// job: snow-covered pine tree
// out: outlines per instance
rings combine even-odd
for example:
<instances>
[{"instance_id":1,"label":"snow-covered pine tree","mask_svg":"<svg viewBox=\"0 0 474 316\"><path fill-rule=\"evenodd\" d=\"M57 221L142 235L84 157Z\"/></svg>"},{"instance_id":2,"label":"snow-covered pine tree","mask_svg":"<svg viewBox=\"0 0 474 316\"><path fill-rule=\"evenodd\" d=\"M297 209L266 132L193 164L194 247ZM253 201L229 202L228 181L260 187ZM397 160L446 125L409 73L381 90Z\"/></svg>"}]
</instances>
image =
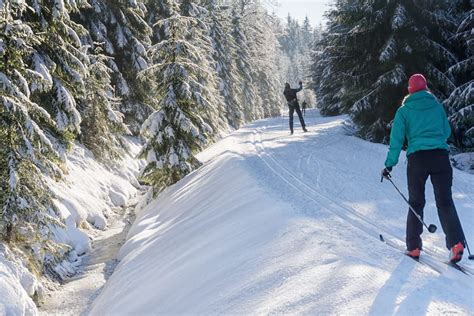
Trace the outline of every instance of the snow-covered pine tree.
<instances>
[{"instance_id":1,"label":"snow-covered pine tree","mask_svg":"<svg viewBox=\"0 0 474 316\"><path fill-rule=\"evenodd\" d=\"M305 44L311 46L314 36L313 30L310 24L310 22L308 16L306 16L304 20L301 28L301 32L302 44L305 45Z\"/></svg>"},{"instance_id":2,"label":"snow-covered pine tree","mask_svg":"<svg viewBox=\"0 0 474 316\"><path fill-rule=\"evenodd\" d=\"M174 9L174 4L176 0L162 0L158 1L154 0L145 0L145 4L147 9L145 16L145 21L146 19L148 25L152 27L151 43L155 44L159 42L163 39L165 35L162 28L159 28L159 25L157 24L161 19L166 18L171 16Z\"/></svg>"},{"instance_id":3,"label":"snow-covered pine tree","mask_svg":"<svg viewBox=\"0 0 474 316\"><path fill-rule=\"evenodd\" d=\"M101 81L106 81L105 85L98 85L98 80L90 76L97 76L90 72L92 68L97 71L97 58L94 54L93 46L86 45L80 40L88 37L88 31L80 24L71 20L71 15L76 14L90 6L85 0L66 2L62 0L54 0L50 4L37 1L33 2L33 10L24 15L23 19L35 25L34 32L40 32L44 35L39 45L35 48L37 52L33 61L36 68L41 68L51 79L53 86L49 89L33 89L32 94L32 99L45 109L54 117L60 132L56 136L66 135L67 140L71 141L80 136L81 141L92 149L96 155L107 157L110 155L114 156L118 153L115 138L108 134L109 128L116 125L115 117L110 115L108 104L104 104L103 93L100 89L105 87L109 80L109 76L101 77ZM87 127L87 132L81 135L82 127ZM105 152L111 148L115 148L113 153ZM83 115L88 120L88 123L83 121ZM91 112L95 114L96 118L90 116ZM96 84L91 86L86 85L92 83Z\"/></svg>"},{"instance_id":4,"label":"snow-covered pine tree","mask_svg":"<svg viewBox=\"0 0 474 316\"><path fill-rule=\"evenodd\" d=\"M82 9L79 15L74 18L90 31L83 40L86 44L92 47L101 46L105 55L112 57L104 61L112 71L110 75L114 89L114 96L121 99L118 108L124 115L124 121L129 127L131 132L136 135L139 133L141 125L153 110L147 103L150 94L149 90L150 84L147 77L143 81L137 80L138 73L148 67L148 58L146 50L150 44L151 29L145 20L146 8L142 1L117 1L91 0L89 8Z\"/></svg>"},{"instance_id":5,"label":"snow-covered pine tree","mask_svg":"<svg viewBox=\"0 0 474 316\"><path fill-rule=\"evenodd\" d=\"M82 132L79 138L84 145L92 151L97 158L104 160L113 160L122 157L123 153L122 143L120 142L122 134L131 134L127 127L123 122L123 114L117 110L120 103L120 99L114 98L111 83L111 75L112 71L106 64L109 57L102 55L97 51L89 56L90 63L88 64L89 74L84 80L87 88L83 97L78 98L77 103L83 118L81 125Z\"/></svg>"},{"instance_id":6,"label":"snow-covered pine tree","mask_svg":"<svg viewBox=\"0 0 474 316\"><path fill-rule=\"evenodd\" d=\"M274 22L260 3L257 1L251 5L247 5L246 23L248 31L249 45L251 54L252 76L256 84L257 92L261 103L254 106L255 118L271 117L280 115L283 85L278 75L281 73L279 67L281 67L279 56L280 52L277 39L275 33L275 27Z\"/></svg>"},{"instance_id":7,"label":"snow-covered pine tree","mask_svg":"<svg viewBox=\"0 0 474 316\"><path fill-rule=\"evenodd\" d=\"M264 31L264 27L261 12L262 9L258 0L254 1L236 0L235 4L240 15L241 21L240 20L241 31L245 39L245 44L248 49L248 62L249 66L248 71L253 83L249 88L253 89L254 96L251 103L247 103L249 107L245 114L250 114L249 119L251 121L262 118L264 117L263 102L260 92L264 82L259 81L259 74L262 62L258 60L261 49L265 49L262 42L263 40L262 36Z\"/></svg>"},{"instance_id":8,"label":"snow-covered pine tree","mask_svg":"<svg viewBox=\"0 0 474 316\"><path fill-rule=\"evenodd\" d=\"M344 41L339 41L341 33L345 33L349 31L349 26L340 24L336 16L340 12L337 10L331 10L328 15L327 29L321 35L318 41L314 42L314 47L311 53L312 62L311 69L312 82L310 85L315 92L317 105L322 115L338 115L347 111L351 104L351 100L348 103L344 87L344 80L345 76L344 67L342 63L344 55Z\"/></svg>"},{"instance_id":9,"label":"snow-covered pine tree","mask_svg":"<svg viewBox=\"0 0 474 316\"><path fill-rule=\"evenodd\" d=\"M204 5L208 11L209 31L209 36L212 42L212 55L219 82L219 94L223 97L225 106L225 113L228 124L236 129L240 127L244 121L242 105L239 96L243 93L240 89L241 84L240 79L233 57L236 53L238 49L233 38L230 33L231 27L230 11L228 6L219 5L219 0L207 0Z\"/></svg>"},{"instance_id":10,"label":"snow-covered pine tree","mask_svg":"<svg viewBox=\"0 0 474 316\"><path fill-rule=\"evenodd\" d=\"M243 115L245 122L250 122L258 118L254 110L259 103L256 85L253 80L252 75L251 53L245 29L244 15L245 11L245 5L243 0L237 0L232 2L231 16L232 20L232 29L231 33L236 44L239 49L236 51L235 61L240 79L239 81L240 85L239 90L243 92L239 97L243 110Z\"/></svg>"},{"instance_id":11,"label":"snow-covered pine tree","mask_svg":"<svg viewBox=\"0 0 474 316\"><path fill-rule=\"evenodd\" d=\"M187 17L180 15L178 3L169 0L168 8L170 16L159 21L156 28L161 30L161 41L151 47L149 54L153 63L151 67L143 72L141 76L152 76L156 77L154 89L157 93L158 107L143 124L141 131L146 140L139 157L145 158L148 164L141 173L142 180L154 186L155 190L160 190L169 185L175 183L199 165L199 161L193 156L196 152L202 149L209 140L213 132L211 127L205 121L202 115L210 105L204 94L199 93L203 88L198 80L204 76L210 70L200 66L204 54L198 47L193 45L186 39L190 32L199 22L195 17Z\"/></svg>"},{"instance_id":12,"label":"snow-covered pine tree","mask_svg":"<svg viewBox=\"0 0 474 316\"><path fill-rule=\"evenodd\" d=\"M31 59L33 69L40 73L46 83L41 86L34 84L31 88L31 99L50 113L56 122L60 132L69 136L69 141L81 133L80 125L82 118L77 108L76 98L84 96L85 86L84 79L88 74L88 68L89 58L80 40L79 36L88 32L84 27L70 20L70 13L88 5L85 0L72 1L54 0L50 2L40 1L32 1L30 10L26 10L20 19L31 24L34 32L43 34L41 42L35 47L35 52Z\"/></svg>"},{"instance_id":13,"label":"snow-covered pine tree","mask_svg":"<svg viewBox=\"0 0 474 316\"><path fill-rule=\"evenodd\" d=\"M453 65L448 69L447 74L451 81L455 84L456 88L444 102L452 125L456 141L456 145L465 151L474 151L474 42L472 32L474 28L474 10L470 1L455 1L454 5L454 17L458 22L458 26L455 34L452 39L455 53L458 57L458 62Z\"/></svg>"},{"instance_id":14,"label":"snow-covered pine tree","mask_svg":"<svg viewBox=\"0 0 474 316\"><path fill-rule=\"evenodd\" d=\"M391 121L406 92L406 81L412 73L424 73L428 79L430 89L441 99L447 97L455 87L444 73L449 65L456 62L456 57L445 47L449 36L449 29L453 26L445 16L446 1L390 1L377 0L372 2L339 0L329 16L332 25L326 47L326 58L335 60L329 67L315 67L320 72L315 74L315 80L320 80L320 85L333 88L333 92L343 94L334 101L343 103L340 108L346 109L351 104L349 112L352 118L359 128L359 135L372 141L387 142Z\"/></svg>"},{"instance_id":15,"label":"snow-covered pine tree","mask_svg":"<svg viewBox=\"0 0 474 316\"><path fill-rule=\"evenodd\" d=\"M218 91L219 85L215 63L212 57L213 48L214 50L212 39L209 35L210 13L203 5L203 1L193 0L181 0L180 9L181 16L195 18L197 22L193 28L189 30L185 38L189 43L197 48L200 56L197 56L199 66L206 71L202 73L196 73L198 81L201 85L193 87L193 93L201 95L208 102L207 106L202 108L200 113L205 122L210 125L215 134L220 131L229 129L225 115L225 111L224 100Z\"/></svg>"},{"instance_id":16,"label":"snow-covered pine tree","mask_svg":"<svg viewBox=\"0 0 474 316\"><path fill-rule=\"evenodd\" d=\"M53 85L47 72L33 62L33 70L27 65L34 60L38 53L35 49L43 39L32 31L31 26L20 19L27 9L26 3L21 1L8 1L0 3L0 84L0 237L8 242L13 242L30 250L32 262L40 272L45 267L51 267L59 258L62 248L50 240L51 229L61 224L58 220L57 212L47 185L42 174L46 173L53 177L61 176L61 172L56 166L59 156L47 134L39 125L48 126L51 131L55 129L55 122L45 110L30 100L31 90Z\"/></svg>"},{"instance_id":17,"label":"snow-covered pine tree","mask_svg":"<svg viewBox=\"0 0 474 316\"><path fill-rule=\"evenodd\" d=\"M299 69L301 69L301 74L298 76L307 84L305 88L302 92L302 96L301 100L303 100L307 102L308 107L313 107L316 103L316 99L313 88L311 89L312 78L311 71L312 57L312 52L315 42L315 38L319 36L319 29L311 27L308 16L306 17L302 24L301 31L301 43L302 47L299 59Z\"/></svg>"}]
</instances>

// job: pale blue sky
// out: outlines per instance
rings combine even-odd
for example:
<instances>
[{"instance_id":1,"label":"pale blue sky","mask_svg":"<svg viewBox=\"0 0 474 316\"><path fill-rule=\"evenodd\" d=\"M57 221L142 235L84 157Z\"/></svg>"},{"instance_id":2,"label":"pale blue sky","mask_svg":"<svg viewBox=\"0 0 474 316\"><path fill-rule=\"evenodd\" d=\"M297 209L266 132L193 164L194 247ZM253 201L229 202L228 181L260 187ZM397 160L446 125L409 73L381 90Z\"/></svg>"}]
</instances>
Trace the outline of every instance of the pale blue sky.
<instances>
[{"instance_id":1,"label":"pale blue sky","mask_svg":"<svg viewBox=\"0 0 474 316\"><path fill-rule=\"evenodd\" d=\"M276 1L272 1L279 3L276 5L266 5L269 7L269 11L273 11L280 17L286 19L289 12L292 17L298 19L301 23L304 19L307 15L312 26L318 25L320 22L325 23L323 16L324 12L329 8L329 4L333 2L333 0L280 0Z\"/></svg>"}]
</instances>

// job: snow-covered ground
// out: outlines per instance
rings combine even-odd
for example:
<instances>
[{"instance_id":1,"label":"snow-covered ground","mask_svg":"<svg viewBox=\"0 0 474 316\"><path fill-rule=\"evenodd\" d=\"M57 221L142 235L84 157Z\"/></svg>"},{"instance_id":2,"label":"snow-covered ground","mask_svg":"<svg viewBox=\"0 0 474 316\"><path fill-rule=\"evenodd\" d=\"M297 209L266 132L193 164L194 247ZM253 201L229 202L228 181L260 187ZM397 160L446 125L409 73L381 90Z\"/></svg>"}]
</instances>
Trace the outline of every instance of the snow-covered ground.
<instances>
[{"instance_id":1,"label":"snow-covered ground","mask_svg":"<svg viewBox=\"0 0 474 316\"><path fill-rule=\"evenodd\" d=\"M294 135L289 135L286 119L261 120L236 131L201 154L202 167L162 193L138 214L119 255L120 263L89 311L94 315L191 314L348 314L357 315L474 314L474 286L472 278L441 263L448 257L438 219L431 184L427 184L426 222L439 226L439 232L432 234L425 232L423 236L426 254L421 260L427 264L419 264L379 240L380 233L392 244L403 249L407 206L389 182L380 183L380 173L387 150L386 146L367 142L344 133L342 117L323 118L315 111L307 111L309 133L303 133L297 128ZM455 170L453 191L456 205L468 239L474 247L474 175ZM393 181L406 193L405 160L404 156L393 172ZM473 271L474 265L467 261L467 256L461 263Z\"/></svg>"},{"instance_id":2,"label":"snow-covered ground","mask_svg":"<svg viewBox=\"0 0 474 316\"><path fill-rule=\"evenodd\" d=\"M101 239L113 236L119 231L123 229L126 224L121 221L122 210L128 201L136 196L140 187L135 177L143 163L134 158L141 146L135 138L124 138L129 153L122 161L106 166L98 162L89 151L82 146L77 145L67 154L65 164L67 174L63 180L58 182L50 180L49 184L56 197L55 202L66 225L55 232L55 240L71 247L69 258L55 267L54 272L58 278L66 282L79 271L84 268L85 259L91 260L91 240L96 239L99 245ZM65 289L45 280L41 281L26 269L26 262L13 252L5 245L0 243L0 315L31 315L39 313L32 299L35 295L39 301L46 301L46 309L55 313L82 310L70 305L66 310L62 304L72 302ZM107 275L107 271L99 271L92 283L87 284L92 295L104 282ZM89 299L87 292L88 288L83 287L71 295L76 299L72 301L85 307L88 301L82 303L80 299L85 298ZM108 254L113 245L107 244ZM114 257L116 253L111 253L110 260ZM83 273L80 278L85 278Z\"/></svg>"},{"instance_id":3,"label":"snow-covered ground","mask_svg":"<svg viewBox=\"0 0 474 316\"><path fill-rule=\"evenodd\" d=\"M469 173L474 174L474 152L467 152L465 153L461 153L453 156L451 160L452 160L454 166L458 169L463 170Z\"/></svg>"}]
</instances>

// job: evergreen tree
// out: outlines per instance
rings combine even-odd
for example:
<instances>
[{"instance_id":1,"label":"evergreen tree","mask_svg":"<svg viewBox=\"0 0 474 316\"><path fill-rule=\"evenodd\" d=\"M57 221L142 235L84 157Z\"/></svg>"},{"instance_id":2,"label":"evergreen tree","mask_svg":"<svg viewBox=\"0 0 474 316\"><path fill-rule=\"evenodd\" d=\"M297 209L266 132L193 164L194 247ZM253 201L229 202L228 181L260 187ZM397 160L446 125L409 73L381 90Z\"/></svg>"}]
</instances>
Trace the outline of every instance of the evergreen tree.
<instances>
[{"instance_id":1,"label":"evergreen tree","mask_svg":"<svg viewBox=\"0 0 474 316\"><path fill-rule=\"evenodd\" d=\"M201 115L205 122L210 125L216 135L220 131L228 128L225 115L224 100L218 92L218 80L217 73L215 69L215 63L212 57L212 53L214 49L212 38L209 36L210 12L203 7L201 1L192 0L182 0L180 10L182 16L195 18L196 22L195 26L189 31L185 38L189 43L197 48L200 53L198 57L200 68L207 70L201 73L196 73L198 81L201 85L194 87L194 93L202 95L209 105L201 109Z\"/></svg>"},{"instance_id":2,"label":"evergreen tree","mask_svg":"<svg viewBox=\"0 0 474 316\"><path fill-rule=\"evenodd\" d=\"M420 1L387 1L377 0L373 2L338 0L335 8L329 15L330 23L328 36L321 45L323 49L314 69L314 78L317 86L316 93L321 93L323 98L322 107L340 109L350 112L352 118L359 127L359 135L369 140L387 142L391 121L406 92L406 83L409 76L414 73L424 73L428 79L431 91L441 100L448 96L455 87L444 73L449 65L456 62L456 58L446 46L452 24L446 16L446 2ZM325 66L324 61L333 60Z\"/></svg>"},{"instance_id":3,"label":"evergreen tree","mask_svg":"<svg viewBox=\"0 0 474 316\"><path fill-rule=\"evenodd\" d=\"M0 57L2 61L0 65L0 235L8 242L15 242L27 247L34 255L33 264L37 260L47 266L54 265L61 249L50 240L54 226L60 225L54 204L43 174L59 177L61 173L56 164L59 159L59 154L55 149L48 134L39 125L47 126L53 131L57 125L45 110L30 100L31 90L44 86L52 86L52 81L44 78L47 74L40 68L30 69L29 64L38 54L35 49L43 39L32 31L31 26L20 19L27 9L25 2L0 2Z\"/></svg>"},{"instance_id":4,"label":"evergreen tree","mask_svg":"<svg viewBox=\"0 0 474 316\"><path fill-rule=\"evenodd\" d=\"M89 58L80 40L79 36L87 32L83 27L70 19L70 13L86 5L85 1L70 2L66 3L62 0L55 0L50 3L41 1L33 1L32 10L26 10L21 19L33 26L33 32L43 34L41 41L34 47L35 51L31 61L35 70L42 75L47 85L35 85L31 87L31 99L50 113L54 119L60 131L71 139L80 134L81 130L80 126L82 118L77 108L76 99L84 96L85 90L84 80L88 74L88 68Z\"/></svg>"},{"instance_id":5,"label":"evergreen tree","mask_svg":"<svg viewBox=\"0 0 474 316\"><path fill-rule=\"evenodd\" d=\"M121 136L125 133L130 134L130 132L123 122L123 114L117 110L120 100L113 97L113 88L111 85L111 69L106 66L107 57L96 52L90 56L89 74L85 79L85 83L87 87L84 97L78 99L78 107L83 115L83 119L81 125L82 132L80 136L81 142L94 153L97 158L111 160L120 158L123 154L123 150L121 142Z\"/></svg>"},{"instance_id":6,"label":"evergreen tree","mask_svg":"<svg viewBox=\"0 0 474 316\"><path fill-rule=\"evenodd\" d=\"M104 54L114 58L109 58L103 61L111 69L110 78L113 88L113 96L119 98L118 109L125 115L124 120L133 134L137 135L143 122L153 110L148 104L150 82L147 77L142 81L137 80L138 73L148 67L148 57L146 51L150 44L151 29L145 20L146 8L143 3L134 1L115 1L91 0L91 7L81 10L77 20L86 27L89 31L83 41L92 48L100 44Z\"/></svg>"},{"instance_id":7,"label":"evergreen tree","mask_svg":"<svg viewBox=\"0 0 474 316\"><path fill-rule=\"evenodd\" d=\"M110 105L103 94L108 92L100 89L107 87L110 80L109 76L97 77L98 65L100 57L96 55L93 44L89 42L85 45L81 39L88 38L88 31L80 24L71 20L71 15L87 9L88 5L87 1L64 2L60 0L55 0L51 3L53 10L49 10L48 5L41 2L34 2L34 11L23 17L35 25L35 32L41 32L45 34L39 46L35 47L37 52L33 63L41 65L52 80L52 88L48 90L43 89L32 93L32 99L54 116L58 127L61 134L66 135L70 141L78 137L98 156L106 157L117 156L118 152L116 137L108 132L113 127L122 124L116 120L121 116L112 115ZM81 133L84 126L86 133Z\"/></svg>"},{"instance_id":8,"label":"evergreen tree","mask_svg":"<svg viewBox=\"0 0 474 316\"><path fill-rule=\"evenodd\" d=\"M455 84L456 88L444 102L448 112L449 118L453 128L456 140L456 144L464 150L474 150L474 46L472 38L472 31L474 27L474 10L471 5L470 1L457 1L455 8L455 17L458 22L458 26L455 34L452 39L454 43L454 50L458 58L458 62L453 65L448 69L447 74L451 81Z\"/></svg>"},{"instance_id":9,"label":"evergreen tree","mask_svg":"<svg viewBox=\"0 0 474 316\"><path fill-rule=\"evenodd\" d=\"M345 89L346 70L354 66L345 64L351 60L347 55L343 34L349 33L350 29L349 23L341 23L339 15L343 15L337 6L334 10L329 11L328 16L327 30L323 32L321 37L314 45L314 49L311 55L314 62L311 67L313 81L311 86L315 90L318 107L322 115L336 115L347 112L354 100L347 89ZM339 0L338 7L343 4ZM355 82L357 85L357 77L354 77Z\"/></svg>"},{"instance_id":10,"label":"evergreen tree","mask_svg":"<svg viewBox=\"0 0 474 316\"><path fill-rule=\"evenodd\" d=\"M245 122L251 122L259 117L254 113L254 109L258 103L256 87L253 81L252 75L251 54L248 44L248 40L244 30L244 24L243 15L245 8L242 0L232 2L232 29L231 33L236 44L239 48L235 57L237 69L240 79L240 87L238 87L242 94L239 98L239 101L242 105L243 111L243 115Z\"/></svg>"},{"instance_id":11,"label":"evergreen tree","mask_svg":"<svg viewBox=\"0 0 474 316\"><path fill-rule=\"evenodd\" d=\"M263 7L257 1L250 9L250 14L246 15L253 18L248 20L248 24L250 44L252 71L252 76L256 83L257 91L261 105L257 104L254 110L256 118L270 117L280 115L282 88L283 85L278 75L280 74L279 51L278 42L274 32L274 22L267 14Z\"/></svg>"},{"instance_id":12,"label":"evergreen tree","mask_svg":"<svg viewBox=\"0 0 474 316\"><path fill-rule=\"evenodd\" d=\"M239 128L244 121L242 105L238 97L243 93L239 88L241 86L240 79L233 57L236 53L238 49L233 38L230 33L231 26L230 11L227 7L220 6L217 0L207 0L206 7L209 13L209 36L212 42L212 56L219 81L219 92L224 100L225 108L225 113L227 121L233 128Z\"/></svg>"},{"instance_id":13,"label":"evergreen tree","mask_svg":"<svg viewBox=\"0 0 474 316\"><path fill-rule=\"evenodd\" d=\"M158 1L154 0L145 0L145 4L147 9L145 16L145 21L146 19L148 25L152 27L151 43L155 44L161 41L165 36L163 28L160 28L158 23L161 19L166 18L171 16L175 10L175 0L162 0Z\"/></svg>"},{"instance_id":14,"label":"evergreen tree","mask_svg":"<svg viewBox=\"0 0 474 316\"><path fill-rule=\"evenodd\" d=\"M147 159L148 164L142 172L141 177L144 181L151 184L158 190L176 182L199 165L198 161L194 156L208 141L213 132L210 126L205 122L201 113L206 112L210 105L205 95L199 93L203 88L199 81L209 70L201 67L203 52L197 47L187 41L190 30L200 22L195 17L186 17L179 14L179 8L177 2L169 2L170 16L159 21L157 26L162 29L163 36L161 41L151 47L150 55L154 63L143 75L153 75L156 79L155 91L157 91L158 108L144 123L142 127L142 135L146 138L146 142L139 156Z\"/></svg>"}]
</instances>

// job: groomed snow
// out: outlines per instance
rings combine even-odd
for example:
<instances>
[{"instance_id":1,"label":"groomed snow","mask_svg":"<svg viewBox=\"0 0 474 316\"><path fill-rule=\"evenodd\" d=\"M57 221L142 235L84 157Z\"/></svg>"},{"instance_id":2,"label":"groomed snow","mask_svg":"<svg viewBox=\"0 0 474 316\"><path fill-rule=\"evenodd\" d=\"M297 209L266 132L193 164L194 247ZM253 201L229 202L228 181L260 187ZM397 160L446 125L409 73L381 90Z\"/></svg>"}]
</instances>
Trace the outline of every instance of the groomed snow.
<instances>
[{"instance_id":1,"label":"groomed snow","mask_svg":"<svg viewBox=\"0 0 474 316\"><path fill-rule=\"evenodd\" d=\"M403 255L399 251L379 241L379 233L399 246L403 244L407 206L389 182L380 183L380 173L388 147L345 135L342 123L345 117L322 118L316 111L308 111L306 118L310 132L304 133L297 129L293 136L288 135L287 120L279 119L262 120L236 131L201 154L202 167L162 193L139 213L120 252L120 263L91 308L92 315L193 314L305 314L402 315L455 313L469 315L474 313L474 286L471 278L441 263L447 256L442 232L423 234L425 251L431 254L421 259L432 265L422 265ZM474 245L473 223L474 187L473 175L455 170L453 191L456 205L468 240ZM426 221L441 227L437 218L431 186L427 183ZM393 181L406 193L405 160L402 156L399 165L393 170ZM474 267L466 258L461 262L472 271Z\"/></svg>"}]
</instances>

